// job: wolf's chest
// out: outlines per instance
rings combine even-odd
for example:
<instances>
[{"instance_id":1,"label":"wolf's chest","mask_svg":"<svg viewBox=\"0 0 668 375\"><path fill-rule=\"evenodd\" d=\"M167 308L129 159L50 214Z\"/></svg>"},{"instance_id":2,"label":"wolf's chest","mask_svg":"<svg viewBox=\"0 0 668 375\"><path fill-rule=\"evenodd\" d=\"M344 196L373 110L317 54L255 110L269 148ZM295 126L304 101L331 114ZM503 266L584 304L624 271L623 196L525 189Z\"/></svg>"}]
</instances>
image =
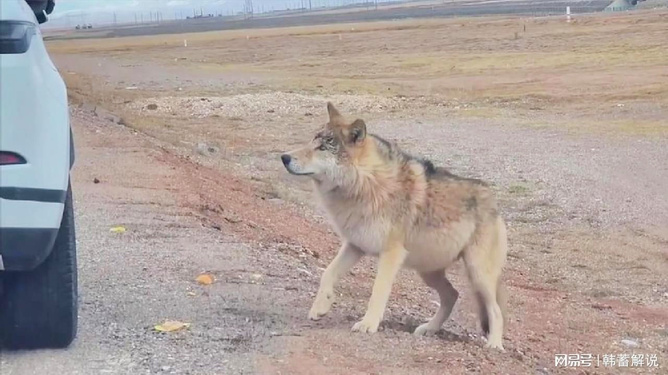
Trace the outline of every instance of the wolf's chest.
<instances>
[{"instance_id":1,"label":"wolf's chest","mask_svg":"<svg viewBox=\"0 0 668 375\"><path fill-rule=\"evenodd\" d=\"M378 255L383 249L384 244L390 225L380 220L366 217L359 215L333 215L333 219L338 230L344 239L353 244L369 255Z\"/></svg>"}]
</instances>

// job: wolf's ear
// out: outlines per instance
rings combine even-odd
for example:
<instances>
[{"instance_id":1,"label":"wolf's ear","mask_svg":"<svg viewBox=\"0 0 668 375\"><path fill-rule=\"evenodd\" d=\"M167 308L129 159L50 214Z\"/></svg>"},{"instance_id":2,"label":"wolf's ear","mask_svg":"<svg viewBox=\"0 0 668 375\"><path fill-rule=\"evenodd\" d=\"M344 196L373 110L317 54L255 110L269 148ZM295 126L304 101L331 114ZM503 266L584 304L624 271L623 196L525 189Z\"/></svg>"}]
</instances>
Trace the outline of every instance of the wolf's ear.
<instances>
[{"instance_id":1,"label":"wolf's ear","mask_svg":"<svg viewBox=\"0 0 668 375\"><path fill-rule=\"evenodd\" d=\"M340 118L342 116L341 115L338 110L334 107L333 103L329 102L327 104L327 108L330 120L332 120L336 118Z\"/></svg>"},{"instance_id":2,"label":"wolf's ear","mask_svg":"<svg viewBox=\"0 0 668 375\"><path fill-rule=\"evenodd\" d=\"M354 144L360 142L364 140L366 136L366 125L364 121L360 119L356 119L350 126L348 132L348 137L349 143Z\"/></svg>"}]
</instances>

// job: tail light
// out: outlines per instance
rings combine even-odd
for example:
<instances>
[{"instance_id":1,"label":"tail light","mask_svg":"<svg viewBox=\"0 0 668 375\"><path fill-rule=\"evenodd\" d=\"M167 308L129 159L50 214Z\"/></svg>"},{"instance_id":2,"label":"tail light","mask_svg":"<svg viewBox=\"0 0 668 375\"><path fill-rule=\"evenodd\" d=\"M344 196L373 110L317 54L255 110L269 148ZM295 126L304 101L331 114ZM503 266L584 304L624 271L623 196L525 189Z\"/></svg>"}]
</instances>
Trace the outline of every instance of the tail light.
<instances>
[{"instance_id":1,"label":"tail light","mask_svg":"<svg viewBox=\"0 0 668 375\"><path fill-rule=\"evenodd\" d=\"M17 154L12 152L8 152L0 151L0 166L5 165L10 165L25 164L26 160L21 156Z\"/></svg>"},{"instance_id":2,"label":"tail light","mask_svg":"<svg viewBox=\"0 0 668 375\"><path fill-rule=\"evenodd\" d=\"M22 21L0 21L0 54L21 54L26 52L29 48L33 37L36 33L35 25L31 23Z\"/></svg>"}]
</instances>

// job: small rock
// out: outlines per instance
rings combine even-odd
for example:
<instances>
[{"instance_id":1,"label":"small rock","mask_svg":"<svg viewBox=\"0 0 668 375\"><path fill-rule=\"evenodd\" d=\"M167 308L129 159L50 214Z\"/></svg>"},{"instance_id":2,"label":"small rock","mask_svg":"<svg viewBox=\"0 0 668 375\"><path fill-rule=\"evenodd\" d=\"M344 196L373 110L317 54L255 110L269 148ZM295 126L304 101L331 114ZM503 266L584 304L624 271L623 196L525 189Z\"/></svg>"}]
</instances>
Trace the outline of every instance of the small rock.
<instances>
[{"instance_id":1,"label":"small rock","mask_svg":"<svg viewBox=\"0 0 668 375\"><path fill-rule=\"evenodd\" d=\"M211 146L201 142L196 145L195 150L195 151L201 155L205 156L209 156L218 152L219 151L217 147Z\"/></svg>"},{"instance_id":2,"label":"small rock","mask_svg":"<svg viewBox=\"0 0 668 375\"><path fill-rule=\"evenodd\" d=\"M638 342L633 340L627 339L623 339L625 340L621 340L621 343L628 348L636 348L640 346Z\"/></svg>"},{"instance_id":3,"label":"small rock","mask_svg":"<svg viewBox=\"0 0 668 375\"><path fill-rule=\"evenodd\" d=\"M224 217L225 220L233 224L241 222L242 220L238 218L234 217L226 217L228 216Z\"/></svg>"},{"instance_id":4,"label":"small rock","mask_svg":"<svg viewBox=\"0 0 668 375\"><path fill-rule=\"evenodd\" d=\"M298 271L309 276L312 276L312 273L307 270L303 268L299 268Z\"/></svg>"},{"instance_id":5,"label":"small rock","mask_svg":"<svg viewBox=\"0 0 668 375\"><path fill-rule=\"evenodd\" d=\"M153 103L149 104L148 104L146 108L149 110L156 110L158 109L158 105Z\"/></svg>"},{"instance_id":6,"label":"small rock","mask_svg":"<svg viewBox=\"0 0 668 375\"><path fill-rule=\"evenodd\" d=\"M402 325L411 329L420 325L421 322L411 316L406 316L402 319L401 323Z\"/></svg>"},{"instance_id":7,"label":"small rock","mask_svg":"<svg viewBox=\"0 0 668 375\"><path fill-rule=\"evenodd\" d=\"M82 103L80 107L83 111L88 112L94 113L96 109L96 107L94 104L88 103Z\"/></svg>"},{"instance_id":8,"label":"small rock","mask_svg":"<svg viewBox=\"0 0 668 375\"><path fill-rule=\"evenodd\" d=\"M96 107L94 113L97 117L101 118L114 123L115 124L123 125L123 121L122 118L112 113L101 107Z\"/></svg>"},{"instance_id":9,"label":"small rock","mask_svg":"<svg viewBox=\"0 0 668 375\"><path fill-rule=\"evenodd\" d=\"M100 180L98 178L94 178L93 183L96 184L100 183Z\"/></svg>"}]
</instances>

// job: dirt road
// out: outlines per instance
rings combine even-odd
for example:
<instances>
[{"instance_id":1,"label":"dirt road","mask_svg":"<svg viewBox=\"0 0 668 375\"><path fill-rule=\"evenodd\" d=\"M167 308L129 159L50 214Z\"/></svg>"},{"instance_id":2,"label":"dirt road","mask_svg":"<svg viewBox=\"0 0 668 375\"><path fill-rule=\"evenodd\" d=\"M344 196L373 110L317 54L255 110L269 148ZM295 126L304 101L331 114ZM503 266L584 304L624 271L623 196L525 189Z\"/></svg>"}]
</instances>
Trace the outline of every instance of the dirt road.
<instances>
[{"instance_id":1,"label":"dirt road","mask_svg":"<svg viewBox=\"0 0 668 375\"><path fill-rule=\"evenodd\" d=\"M271 344L269 337L272 331L283 332L286 316L280 313L281 300L272 297L272 289L258 287L251 276L261 270L254 263L252 250L247 245L201 223L193 213L179 205L178 200L189 193L181 190L176 182L182 171L159 159L166 153L154 144L124 128L112 127L78 111L73 115L77 154L73 178L80 268L80 333L72 347L64 351L43 351L0 354L0 373L4 375L41 374L66 374L219 373L252 373L254 363L250 354ZM167 319L192 323L188 331L166 334L153 331L153 326ZM204 288L193 280L204 270L213 273L218 281ZM123 225L128 231L121 234L110 233L110 227Z\"/></svg>"}]
</instances>

